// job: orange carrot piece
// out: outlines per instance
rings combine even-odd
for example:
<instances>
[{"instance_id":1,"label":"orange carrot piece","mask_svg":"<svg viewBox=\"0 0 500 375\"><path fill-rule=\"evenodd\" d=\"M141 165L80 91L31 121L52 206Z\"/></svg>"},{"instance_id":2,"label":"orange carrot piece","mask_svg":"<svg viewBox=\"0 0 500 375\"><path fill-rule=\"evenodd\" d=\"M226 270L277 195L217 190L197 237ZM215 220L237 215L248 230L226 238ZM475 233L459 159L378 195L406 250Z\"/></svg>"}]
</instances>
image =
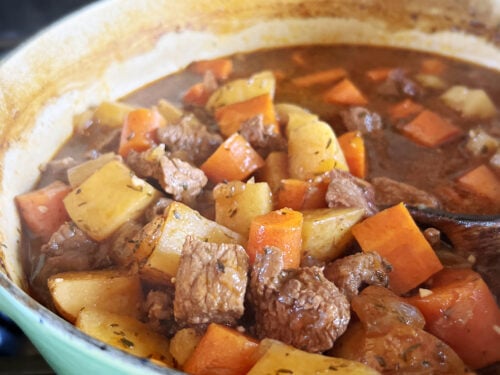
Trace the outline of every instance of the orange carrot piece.
<instances>
[{"instance_id":1,"label":"orange carrot piece","mask_svg":"<svg viewBox=\"0 0 500 375\"><path fill-rule=\"evenodd\" d=\"M239 130L243 122L259 115L263 115L263 123L266 125L272 125L272 129L277 133L281 132L277 124L272 99L267 93L247 100L227 105L216 109L215 116L221 132L224 136L228 137Z\"/></svg>"},{"instance_id":2,"label":"orange carrot piece","mask_svg":"<svg viewBox=\"0 0 500 375\"><path fill-rule=\"evenodd\" d=\"M255 218L251 223L248 242L246 249L250 259L250 264L254 263L257 254L262 254L267 246L275 246L283 252L284 268L295 268L299 267L301 258L302 236L301 236L303 220L302 213L288 208L283 208Z\"/></svg>"},{"instance_id":3,"label":"orange carrot piece","mask_svg":"<svg viewBox=\"0 0 500 375\"><path fill-rule=\"evenodd\" d=\"M421 72L427 74L433 74L438 75L442 73L443 73L446 68L446 65L442 60L434 58L427 58L429 59L424 59L421 63Z\"/></svg>"},{"instance_id":4,"label":"orange carrot piece","mask_svg":"<svg viewBox=\"0 0 500 375\"><path fill-rule=\"evenodd\" d=\"M393 269L389 276L391 290L398 294L402 294L416 287L443 268L441 263L432 248L419 229L405 206L401 203L376 214L355 225L352 229L352 233L364 251L376 251L393 265Z\"/></svg>"},{"instance_id":5,"label":"orange carrot piece","mask_svg":"<svg viewBox=\"0 0 500 375\"><path fill-rule=\"evenodd\" d=\"M327 91L324 95L324 101L334 104L351 105L365 105L369 102L367 100L361 92L349 79L346 78Z\"/></svg>"},{"instance_id":6,"label":"orange carrot piece","mask_svg":"<svg viewBox=\"0 0 500 375\"><path fill-rule=\"evenodd\" d=\"M428 147L436 147L456 137L462 133L461 129L452 124L437 114L428 110L424 110L414 119L403 127L402 130L404 134L414 141Z\"/></svg>"},{"instance_id":7,"label":"orange carrot piece","mask_svg":"<svg viewBox=\"0 0 500 375\"><path fill-rule=\"evenodd\" d=\"M500 181L496 175L486 165L481 165L458 178L457 182L464 188L477 194L489 198L495 205L500 205Z\"/></svg>"},{"instance_id":8,"label":"orange carrot piece","mask_svg":"<svg viewBox=\"0 0 500 375\"><path fill-rule=\"evenodd\" d=\"M49 237L66 221L70 219L62 201L71 190L69 186L60 181L55 181L46 187L17 196L15 199L21 215L28 228L38 237L42 238L44 241L48 241Z\"/></svg>"},{"instance_id":9,"label":"orange carrot piece","mask_svg":"<svg viewBox=\"0 0 500 375\"><path fill-rule=\"evenodd\" d=\"M285 179L281 181L281 186L278 192L278 196L277 209L287 207L296 210L323 208L327 206L325 198L328 187L328 182L324 181L307 181L295 179Z\"/></svg>"},{"instance_id":10,"label":"orange carrot piece","mask_svg":"<svg viewBox=\"0 0 500 375\"><path fill-rule=\"evenodd\" d=\"M258 347L258 341L235 330L219 324L211 323L190 357L187 360L183 367L184 372L194 375L213 375L217 374L232 375L243 375L247 373L257 360L256 351Z\"/></svg>"},{"instance_id":11,"label":"orange carrot piece","mask_svg":"<svg viewBox=\"0 0 500 375\"><path fill-rule=\"evenodd\" d=\"M347 71L342 68L334 68L332 69L326 70L313 73L303 76L292 79L293 84L299 87L309 87L318 84L322 84L331 83L336 81L347 76Z\"/></svg>"},{"instance_id":12,"label":"orange carrot piece","mask_svg":"<svg viewBox=\"0 0 500 375\"><path fill-rule=\"evenodd\" d=\"M208 177L208 179L214 183L219 183L224 181L243 180L252 174L256 170L264 165L264 161L260 156L244 138L236 132L221 144L217 149L200 167Z\"/></svg>"},{"instance_id":13,"label":"orange carrot piece","mask_svg":"<svg viewBox=\"0 0 500 375\"><path fill-rule=\"evenodd\" d=\"M431 293L425 296L416 295L407 300L419 309L426 319L426 329L431 333L451 346L464 361L468 365L475 369L481 368L500 361L500 334L497 329L500 325L500 311L490 290L480 275L470 269L445 269L433 276L431 287Z\"/></svg>"},{"instance_id":14,"label":"orange carrot piece","mask_svg":"<svg viewBox=\"0 0 500 375\"><path fill-rule=\"evenodd\" d=\"M366 153L364 141L360 132L358 131L352 131L342 134L338 139L339 143L347 162L350 172L355 176L361 178L365 178L366 174Z\"/></svg>"},{"instance_id":15,"label":"orange carrot piece","mask_svg":"<svg viewBox=\"0 0 500 375\"><path fill-rule=\"evenodd\" d=\"M139 151L144 151L153 146L156 142L156 129L165 125L165 119L155 110L140 108L132 111L126 116L122 130L119 148L119 153L122 157L126 157L131 150Z\"/></svg>"},{"instance_id":16,"label":"orange carrot piece","mask_svg":"<svg viewBox=\"0 0 500 375\"><path fill-rule=\"evenodd\" d=\"M257 173L257 180L261 182L267 182L271 189L273 196L278 192L281 185L281 180L285 179L289 177L288 172L288 156L286 152L274 151L269 154L265 160L265 164Z\"/></svg>"},{"instance_id":17,"label":"orange carrot piece","mask_svg":"<svg viewBox=\"0 0 500 375\"><path fill-rule=\"evenodd\" d=\"M188 89L184 94L182 100L184 104L198 106L205 106L211 94L211 93L206 90L204 84L200 82L200 83L195 84Z\"/></svg>"},{"instance_id":18,"label":"orange carrot piece","mask_svg":"<svg viewBox=\"0 0 500 375\"><path fill-rule=\"evenodd\" d=\"M377 68L369 70L366 72L366 76L371 80L375 82L380 82L386 80L393 69L394 68Z\"/></svg>"},{"instance_id":19,"label":"orange carrot piece","mask_svg":"<svg viewBox=\"0 0 500 375\"><path fill-rule=\"evenodd\" d=\"M220 80L224 80L229 77L233 70L233 63L231 59L225 58L218 58L220 59L206 60L202 60L195 62L191 66L191 70L197 73L202 74L206 73L207 71L211 71L214 75L216 79Z\"/></svg>"},{"instance_id":20,"label":"orange carrot piece","mask_svg":"<svg viewBox=\"0 0 500 375\"><path fill-rule=\"evenodd\" d=\"M418 114L424 110L423 106L415 102L410 99L406 99L394 105L389 108L389 114L393 120L397 120L402 119Z\"/></svg>"}]
</instances>

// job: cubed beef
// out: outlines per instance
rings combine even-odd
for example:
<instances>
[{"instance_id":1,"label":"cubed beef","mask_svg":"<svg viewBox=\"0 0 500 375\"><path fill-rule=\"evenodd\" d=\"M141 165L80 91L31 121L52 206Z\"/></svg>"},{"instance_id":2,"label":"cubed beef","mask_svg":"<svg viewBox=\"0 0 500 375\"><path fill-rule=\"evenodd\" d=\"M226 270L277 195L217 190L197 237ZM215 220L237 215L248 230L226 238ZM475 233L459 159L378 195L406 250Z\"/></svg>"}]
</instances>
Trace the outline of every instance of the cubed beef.
<instances>
[{"instance_id":1,"label":"cubed beef","mask_svg":"<svg viewBox=\"0 0 500 375\"><path fill-rule=\"evenodd\" d=\"M190 204L202 190L208 181L206 176L203 171L182 160L168 156L164 151L163 146L158 146L143 152L137 152L133 150L127 155L126 161L129 166L139 177L146 178L153 178L157 180L164 190L166 192L173 195L174 199Z\"/></svg>"},{"instance_id":2,"label":"cubed beef","mask_svg":"<svg viewBox=\"0 0 500 375\"><path fill-rule=\"evenodd\" d=\"M175 288L174 311L175 319L180 325L185 326L210 323L214 322L229 325L235 325L238 319L243 315L244 309L243 303L247 284L248 256L244 248L236 244L217 244L200 241L188 236L183 247L179 266L175 280Z\"/></svg>"},{"instance_id":3,"label":"cubed beef","mask_svg":"<svg viewBox=\"0 0 500 375\"><path fill-rule=\"evenodd\" d=\"M388 78L377 88L377 92L381 95L386 96L392 96L397 97L404 96L417 97L421 95L423 91L421 87L407 76L405 71L401 69L393 69L389 74Z\"/></svg>"},{"instance_id":4,"label":"cubed beef","mask_svg":"<svg viewBox=\"0 0 500 375\"><path fill-rule=\"evenodd\" d=\"M338 259L330 263L325 267L324 274L326 278L334 283L339 288L341 292L345 294L349 301L364 287L370 285L387 286L389 281L388 274L392 269L391 265L378 254L373 252L359 253Z\"/></svg>"},{"instance_id":5,"label":"cubed beef","mask_svg":"<svg viewBox=\"0 0 500 375\"><path fill-rule=\"evenodd\" d=\"M263 254L257 257L251 276L249 297L255 314L256 323L255 330L259 338L271 338L279 340L303 350L311 352L321 352L329 349L333 346L336 339L345 332L350 319L350 306L348 300L338 289L335 285L324 277L322 267L306 267L297 269L283 270L282 252L279 248L267 247Z\"/></svg>"},{"instance_id":6,"label":"cubed beef","mask_svg":"<svg viewBox=\"0 0 500 375\"><path fill-rule=\"evenodd\" d=\"M345 126L349 131L359 131L364 134L368 133L382 129L383 124L381 118L379 114L375 112L371 112L367 109L363 107L352 107L342 111L340 113Z\"/></svg>"},{"instance_id":7,"label":"cubed beef","mask_svg":"<svg viewBox=\"0 0 500 375\"><path fill-rule=\"evenodd\" d=\"M282 151L286 150L287 143L284 137L274 131L274 125L264 124L262 115L258 115L244 122L241 126L240 133L264 159L270 152L277 151Z\"/></svg>"},{"instance_id":8,"label":"cubed beef","mask_svg":"<svg viewBox=\"0 0 500 375\"><path fill-rule=\"evenodd\" d=\"M348 172L334 169L329 173L330 181L326 195L326 200L329 208L361 208L365 210L365 215L370 216L374 214L378 211L374 201L374 191L372 186L367 182L354 176Z\"/></svg>"},{"instance_id":9,"label":"cubed beef","mask_svg":"<svg viewBox=\"0 0 500 375\"><path fill-rule=\"evenodd\" d=\"M189 161L198 165L205 161L218 147L222 142L222 137L218 134L209 132L205 125L201 124L194 116L190 115L183 117L179 123L175 124L170 124L157 130L157 135L159 142L165 144L169 152L184 151L189 158Z\"/></svg>"},{"instance_id":10,"label":"cubed beef","mask_svg":"<svg viewBox=\"0 0 500 375\"><path fill-rule=\"evenodd\" d=\"M173 306L174 296L174 289L170 287L150 290L147 295L146 300L143 306L146 323L156 332L166 336L172 336L178 328L174 320Z\"/></svg>"}]
</instances>

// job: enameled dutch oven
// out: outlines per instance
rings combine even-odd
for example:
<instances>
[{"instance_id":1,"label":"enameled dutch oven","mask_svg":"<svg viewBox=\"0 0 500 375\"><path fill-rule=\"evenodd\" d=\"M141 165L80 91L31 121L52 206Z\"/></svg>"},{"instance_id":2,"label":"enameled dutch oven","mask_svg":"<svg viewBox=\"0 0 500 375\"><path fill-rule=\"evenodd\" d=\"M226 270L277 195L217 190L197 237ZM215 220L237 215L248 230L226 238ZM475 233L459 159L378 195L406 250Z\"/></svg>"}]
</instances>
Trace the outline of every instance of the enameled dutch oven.
<instances>
[{"instance_id":1,"label":"enameled dutch oven","mask_svg":"<svg viewBox=\"0 0 500 375\"><path fill-rule=\"evenodd\" d=\"M154 80L183 68L192 61L240 52L289 45L350 43L395 46L418 49L454 56L500 70L500 1L450 0L269 0L110 0L96 3L66 18L42 32L8 56L0 63L0 310L9 315L26 333L57 373L76 374L175 373L110 347L87 336L39 304L27 294L27 282L22 268L20 220L14 202L14 196L32 189L39 176L39 166L50 159L72 132L72 116L104 100L116 99Z\"/></svg>"}]
</instances>

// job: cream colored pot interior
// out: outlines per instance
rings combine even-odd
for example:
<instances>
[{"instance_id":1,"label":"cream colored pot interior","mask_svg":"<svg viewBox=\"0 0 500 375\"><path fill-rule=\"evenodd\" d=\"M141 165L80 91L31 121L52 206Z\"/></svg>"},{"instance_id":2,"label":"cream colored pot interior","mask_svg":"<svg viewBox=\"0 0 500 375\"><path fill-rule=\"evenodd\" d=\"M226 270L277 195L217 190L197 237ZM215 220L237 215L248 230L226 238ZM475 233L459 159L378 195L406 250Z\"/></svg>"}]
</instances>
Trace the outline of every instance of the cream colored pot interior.
<instances>
[{"instance_id":1,"label":"cream colored pot interior","mask_svg":"<svg viewBox=\"0 0 500 375\"><path fill-rule=\"evenodd\" d=\"M353 43L395 46L421 49L458 57L500 69L500 38L495 29L500 15L500 1L447 0L441 1L415 0L316 0L256 0L250 1L228 0L112 0L96 4L58 23L25 45L1 64L0 72L0 270L21 287L26 286L20 258L20 223L13 197L32 188L39 176L39 166L50 159L60 146L72 134L72 119L74 115L105 99L116 99L145 84L182 68L194 60L271 47L317 43Z\"/></svg>"}]
</instances>

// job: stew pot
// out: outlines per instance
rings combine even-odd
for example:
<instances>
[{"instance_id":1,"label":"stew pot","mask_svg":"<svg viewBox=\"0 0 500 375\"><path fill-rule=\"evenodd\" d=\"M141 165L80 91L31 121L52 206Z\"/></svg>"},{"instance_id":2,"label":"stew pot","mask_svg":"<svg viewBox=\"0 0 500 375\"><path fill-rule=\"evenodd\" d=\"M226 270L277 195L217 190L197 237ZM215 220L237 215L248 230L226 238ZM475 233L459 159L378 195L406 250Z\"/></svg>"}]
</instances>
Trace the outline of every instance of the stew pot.
<instances>
[{"instance_id":1,"label":"stew pot","mask_svg":"<svg viewBox=\"0 0 500 375\"><path fill-rule=\"evenodd\" d=\"M0 64L0 309L11 317L29 337L56 372L70 374L85 373L100 374L123 373L175 373L110 347L87 336L28 296L21 254L20 220L14 202L14 196L32 189L39 176L39 166L50 159L72 132L72 119L74 115L104 100L116 99L154 80L183 68L192 61L240 52L288 45L350 43L395 46L426 50L471 61L500 70L500 32L498 28L500 13L500 1L446 0L264 0L243 1L234 0L109 0L93 4L53 25L16 50Z\"/></svg>"}]
</instances>

